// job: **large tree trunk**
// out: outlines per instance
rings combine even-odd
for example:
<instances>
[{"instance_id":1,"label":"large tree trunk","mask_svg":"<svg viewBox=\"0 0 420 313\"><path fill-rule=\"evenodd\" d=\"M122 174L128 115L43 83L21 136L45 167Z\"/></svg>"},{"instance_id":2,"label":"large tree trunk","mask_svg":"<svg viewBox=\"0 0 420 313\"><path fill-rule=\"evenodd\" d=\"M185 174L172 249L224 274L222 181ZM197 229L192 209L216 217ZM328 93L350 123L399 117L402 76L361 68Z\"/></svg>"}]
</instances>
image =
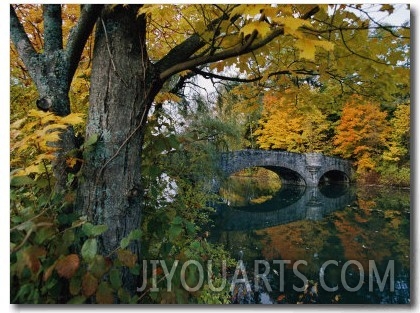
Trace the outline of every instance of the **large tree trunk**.
<instances>
[{"instance_id":1,"label":"large tree trunk","mask_svg":"<svg viewBox=\"0 0 420 313\"><path fill-rule=\"evenodd\" d=\"M141 183L141 152L147 115L154 97L161 87L159 79L155 77L152 65L148 59L145 44L145 19L136 16L138 8L131 6L125 7L120 6L105 11L97 24L91 81L90 106L85 139L98 134L99 139L92 149L85 154L81 180L79 188L77 206L94 224L104 224L109 227L100 240L101 253L108 255L117 249L122 238L126 237L132 230L140 227L142 206L143 189ZM136 289L137 283L127 270L122 278L128 291L134 293ZM140 257L140 246L132 244L129 249Z\"/></svg>"}]
</instances>

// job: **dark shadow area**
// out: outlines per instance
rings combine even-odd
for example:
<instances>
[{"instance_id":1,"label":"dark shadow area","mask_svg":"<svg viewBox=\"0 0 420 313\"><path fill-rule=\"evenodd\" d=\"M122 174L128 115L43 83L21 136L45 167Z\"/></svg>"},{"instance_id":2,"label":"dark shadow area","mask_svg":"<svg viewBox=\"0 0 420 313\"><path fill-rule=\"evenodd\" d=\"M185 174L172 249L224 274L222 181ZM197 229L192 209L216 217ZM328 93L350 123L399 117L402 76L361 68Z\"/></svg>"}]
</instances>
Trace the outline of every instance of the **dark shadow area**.
<instances>
[{"instance_id":1,"label":"dark shadow area","mask_svg":"<svg viewBox=\"0 0 420 313\"><path fill-rule=\"evenodd\" d=\"M341 171L336 170L332 170L327 172L321 177L319 181L319 185L338 184L348 184L350 181L349 177L343 172Z\"/></svg>"}]
</instances>

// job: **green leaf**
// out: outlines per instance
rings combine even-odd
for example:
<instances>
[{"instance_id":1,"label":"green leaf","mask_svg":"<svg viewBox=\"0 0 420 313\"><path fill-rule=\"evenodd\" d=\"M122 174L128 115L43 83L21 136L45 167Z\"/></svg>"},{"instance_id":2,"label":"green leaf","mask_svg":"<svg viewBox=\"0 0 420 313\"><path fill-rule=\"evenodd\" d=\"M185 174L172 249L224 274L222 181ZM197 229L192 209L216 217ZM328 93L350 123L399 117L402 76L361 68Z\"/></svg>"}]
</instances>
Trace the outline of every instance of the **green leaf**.
<instances>
[{"instance_id":1,"label":"green leaf","mask_svg":"<svg viewBox=\"0 0 420 313\"><path fill-rule=\"evenodd\" d=\"M136 276L140 275L140 266L137 262L133 267L130 268L130 273Z\"/></svg>"},{"instance_id":2,"label":"green leaf","mask_svg":"<svg viewBox=\"0 0 420 313\"><path fill-rule=\"evenodd\" d=\"M105 273L107 273L110 268L110 265L105 259L102 255L96 255L94 256L94 260L95 261L91 262L90 268L90 271L96 278L101 279Z\"/></svg>"},{"instance_id":3,"label":"green leaf","mask_svg":"<svg viewBox=\"0 0 420 313\"><path fill-rule=\"evenodd\" d=\"M85 260L89 262L93 260L97 252L97 240L93 238L91 239L86 240L82 247L81 252L82 256Z\"/></svg>"},{"instance_id":4,"label":"green leaf","mask_svg":"<svg viewBox=\"0 0 420 313\"><path fill-rule=\"evenodd\" d=\"M107 282L101 282L99 286L98 287L96 294L96 302L100 304L113 304L114 302L113 290L112 289Z\"/></svg>"},{"instance_id":5,"label":"green leaf","mask_svg":"<svg viewBox=\"0 0 420 313\"><path fill-rule=\"evenodd\" d=\"M85 303L85 302L87 298L83 296L77 296L73 298L68 301L67 304L81 304Z\"/></svg>"},{"instance_id":6,"label":"green leaf","mask_svg":"<svg viewBox=\"0 0 420 313\"><path fill-rule=\"evenodd\" d=\"M126 304L128 304L130 301L130 295L125 289L121 288L119 289L118 290L118 297L121 302L121 303Z\"/></svg>"},{"instance_id":7,"label":"green leaf","mask_svg":"<svg viewBox=\"0 0 420 313\"><path fill-rule=\"evenodd\" d=\"M103 233L108 230L108 226L106 225L97 225L92 228L92 236L98 236L102 234Z\"/></svg>"},{"instance_id":8,"label":"green leaf","mask_svg":"<svg viewBox=\"0 0 420 313\"><path fill-rule=\"evenodd\" d=\"M129 235L130 240L138 240L140 239L142 235L142 231L139 229L134 229L136 230L132 230Z\"/></svg>"},{"instance_id":9,"label":"green leaf","mask_svg":"<svg viewBox=\"0 0 420 313\"><path fill-rule=\"evenodd\" d=\"M194 250L199 250L201 249L201 245L200 242L196 241L193 241L190 245L190 247Z\"/></svg>"},{"instance_id":10,"label":"green leaf","mask_svg":"<svg viewBox=\"0 0 420 313\"><path fill-rule=\"evenodd\" d=\"M90 223L86 223L82 225L82 230L86 236L98 236L105 232L108 228L108 226L106 225L93 225Z\"/></svg>"},{"instance_id":11,"label":"green leaf","mask_svg":"<svg viewBox=\"0 0 420 313\"><path fill-rule=\"evenodd\" d=\"M112 269L110 272L110 281L111 285L114 290L118 290L122 285L121 274L120 276L120 271L116 269Z\"/></svg>"},{"instance_id":12,"label":"green leaf","mask_svg":"<svg viewBox=\"0 0 420 313\"><path fill-rule=\"evenodd\" d=\"M97 142L99 138L98 134L94 134L88 138L83 145L84 148L87 148L93 145Z\"/></svg>"},{"instance_id":13,"label":"green leaf","mask_svg":"<svg viewBox=\"0 0 420 313\"><path fill-rule=\"evenodd\" d=\"M179 236L182 231L182 225L171 225L168 232L169 236L172 240Z\"/></svg>"},{"instance_id":14,"label":"green leaf","mask_svg":"<svg viewBox=\"0 0 420 313\"><path fill-rule=\"evenodd\" d=\"M191 222L186 222L185 227L186 225L186 229L189 235L194 235L196 231L195 224Z\"/></svg>"},{"instance_id":15,"label":"green leaf","mask_svg":"<svg viewBox=\"0 0 420 313\"><path fill-rule=\"evenodd\" d=\"M170 242L164 242L162 245L162 252L163 256L168 256L168 255L170 252L173 246L174 245Z\"/></svg>"},{"instance_id":16,"label":"green leaf","mask_svg":"<svg viewBox=\"0 0 420 313\"><path fill-rule=\"evenodd\" d=\"M183 220L182 217L178 216L177 216L172 220L171 224L176 225L182 225Z\"/></svg>"},{"instance_id":17,"label":"green leaf","mask_svg":"<svg viewBox=\"0 0 420 313\"><path fill-rule=\"evenodd\" d=\"M120 243L120 247L123 249L124 249L129 245L130 241L130 239L126 237L124 239L123 237Z\"/></svg>"},{"instance_id":18,"label":"green leaf","mask_svg":"<svg viewBox=\"0 0 420 313\"><path fill-rule=\"evenodd\" d=\"M175 135L173 134L172 134L168 137L168 141L171 148L175 149L179 148L179 142Z\"/></svg>"},{"instance_id":19,"label":"green leaf","mask_svg":"<svg viewBox=\"0 0 420 313\"><path fill-rule=\"evenodd\" d=\"M91 236L92 231L93 227L93 224L92 224L88 222L82 225L82 229L83 233L87 236Z\"/></svg>"},{"instance_id":20,"label":"green leaf","mask_svg":"<svg viewBox=\"0 0 420 313\"><path fill-rule=\"evenodd\" d=\"M35 183L36 182L29 177L27 176L15 176L11 178L10 185L13 187L17 187L27 185L34 185Z\"/></svg>"},{"instance_id":21,"label":"green leaf","mask_svg":"<svg viewBox=\"0 0 420 313\"><path fill-rule=\"evenodd\" d=\"M79 293L81 289L82 282L82 278L79 276L73 276L70 280L69 288L70 294L75 296L75 295L79 294Z\"/></svg>"}]
</instances>

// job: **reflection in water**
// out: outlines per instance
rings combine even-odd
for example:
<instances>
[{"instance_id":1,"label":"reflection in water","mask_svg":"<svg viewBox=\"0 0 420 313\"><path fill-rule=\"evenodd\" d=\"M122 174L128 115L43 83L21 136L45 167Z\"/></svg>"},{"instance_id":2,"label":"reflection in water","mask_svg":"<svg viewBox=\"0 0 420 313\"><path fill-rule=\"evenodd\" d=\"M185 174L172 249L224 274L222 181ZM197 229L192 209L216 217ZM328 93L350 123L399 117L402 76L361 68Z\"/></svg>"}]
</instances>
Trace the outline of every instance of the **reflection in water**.
<instances>
[{"instance_id":1,"label":"reflection in water","mask_svg":"<svg viewBox=\"0 0 420 313\"><path fill-rule=\"evenodd\" d=\"M323 193L318 187L310 187L289 185L285 185L280 190L273 198L259 205L253 205L243 206L239 208L233 208L227 205L223 205L218 208L219 215L218 220L218 227L225 230L253 230L265 228L271 226L279 225L305 219L318 220L325 215L334 211L345 207L355 200L355 191L347 186L344 190L340 187L340 193L337 193L335 198L325 196L325 189ZM331 196L333 194L326 192Z\"/></svg>"},{"instance_id":2,"label":"reflection in water","mask_svg":"<svg viewBox=\"0 0 420 313\"><path fill-rule=\"evenodd\" d=\"M347 304L378 303L410 303L410 195L408 190L396 190L368 188L356 190L341 185L302 189L295 186L294 194L301 194L300 198L291 203L283 201L284 197L277 194L264 204L241 208L219 207L211 240L224 244L234 257L240 252L253 290L249 293L238 283L232 294L232 301L239 303L339 303ZM255 272L255 260L264 260L268 262L268 270L264 277L260 275L267 267L260 265ZM268 281L271 291L263 284L255 285L254 279L260 280L265 277ZM279 260L285 261L284 272L280 269ZM292 265L299 265L297 269L301 276L297 275ZM325 282L326 288L322 288L321 282ZM282 188L283 195L289 192ZM309 280L304 283L302 276ZM294 289L302 287L299 292ZM327 267L322 266L329 262Z\"/></svg>"}]
</instances>

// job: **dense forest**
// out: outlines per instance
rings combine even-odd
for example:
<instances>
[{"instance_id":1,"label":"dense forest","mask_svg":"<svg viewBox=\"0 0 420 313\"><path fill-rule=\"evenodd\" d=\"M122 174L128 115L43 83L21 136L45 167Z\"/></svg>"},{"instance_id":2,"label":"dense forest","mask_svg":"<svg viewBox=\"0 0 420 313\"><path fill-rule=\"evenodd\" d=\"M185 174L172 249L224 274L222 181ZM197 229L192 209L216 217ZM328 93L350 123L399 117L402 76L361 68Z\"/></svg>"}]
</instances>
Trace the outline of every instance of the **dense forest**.
<instances>
[{"instance_id":1,"label":"dense forest","mask_svg":"<svg viewBox=\"0 0 420 313\"><path fill-rule=\"evenodd\" d=\"M354 161L357 184L410 186L410 20L394 26L382 21L384 16L392 16L395 10L410 10L403 5L267 5L235 4L205 5L41 5L10 5L10 200L10 263L11 303L229 303L229 287L216 292L208 285L223 285L222 264L214 262L212 276L193 267L173 266L191 261L224 260L231 266L235 262L224 248L207 240L213 208L209 205L220 197L211 192L211 182L216 173L214 161L219 152L249 148L321 153ZM204 287L198 291L184 286L196 286L204 274ZM147 260L163 260L167 263L151 264ZM172 268L175 272L172 281L167 278ZM146 287L137 293L144 280Z\"/></svg>"}]
</instances>

